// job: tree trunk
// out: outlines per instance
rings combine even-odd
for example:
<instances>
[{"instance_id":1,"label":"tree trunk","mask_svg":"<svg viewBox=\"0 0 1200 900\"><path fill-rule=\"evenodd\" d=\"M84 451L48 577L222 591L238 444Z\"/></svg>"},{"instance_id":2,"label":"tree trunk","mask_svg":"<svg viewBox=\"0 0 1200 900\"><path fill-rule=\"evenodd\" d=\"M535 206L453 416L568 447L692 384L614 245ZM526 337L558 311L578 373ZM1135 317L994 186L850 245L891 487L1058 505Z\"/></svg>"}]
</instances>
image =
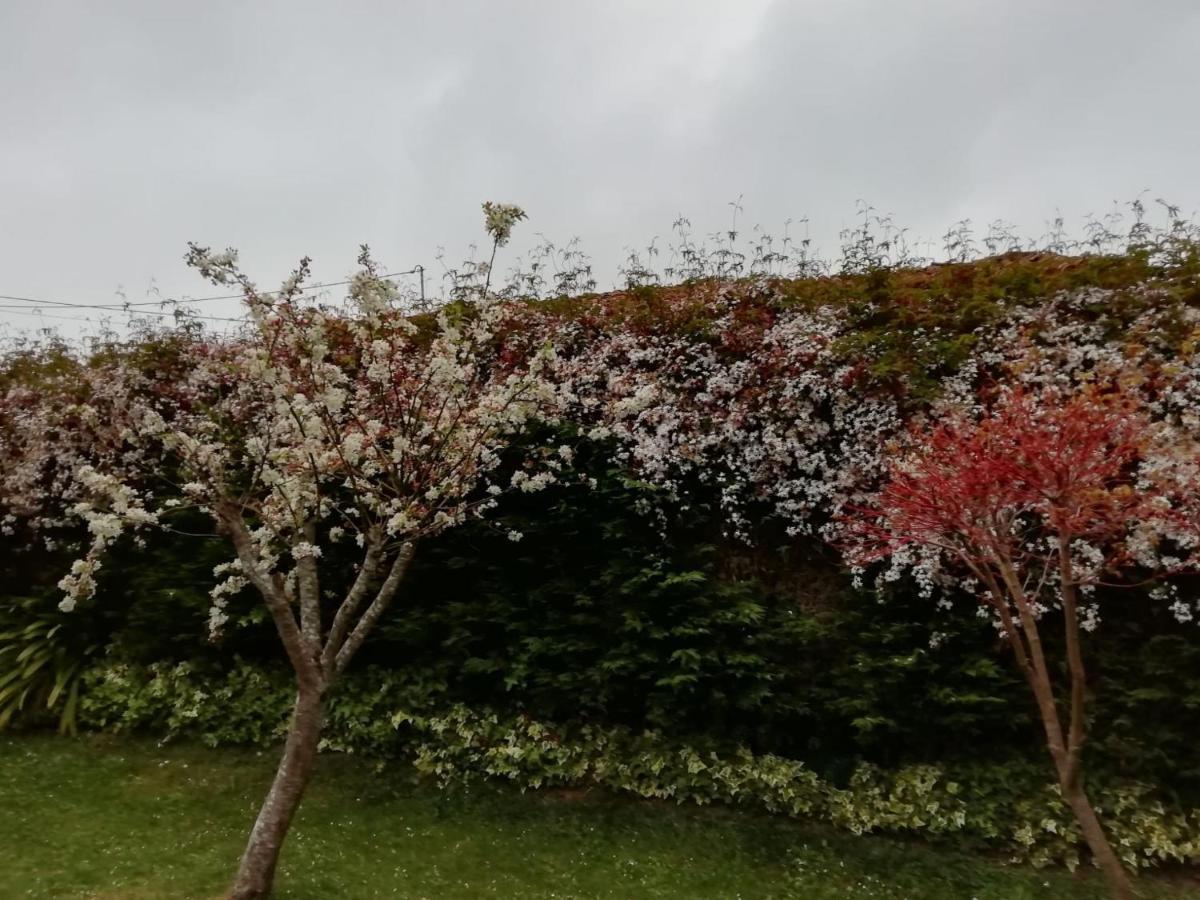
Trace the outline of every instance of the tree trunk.
<instances>
[{"instance_id":1,"label":"tree trunk","mask_svg":"<svg viewBox=\"0 0 1200 900\"><path fill-rule=\"evenodd\" d=\"M1084 714L1086 675L1080 650L1075 598L1068 561L1068 544L1060 542L1064 586L1064 617L1067 637L1071 683L1069 731L1064 735L1053 685L1044 658L1035 614L1025 595L1023 588L1010 567L1002 568L1004 583L1021 615L1021 627L1029 646L1021 644L1021 634L1016 631L998 582L984 578L1002 614L1010 645L1033 693L1041 718L1049 751L1054 763L1063 797L1070 807L1096 864L1101 870L1113 900L1131 900L1134 896L1128 874L1114 851L1083 787L1081 775L1082 751L1086 733L1086 722Z\"/></svg>"},{"instance_id":2,"label":"tree trunk","mask_svg":"<svg viewBox=\"0 0 1200 900\"><path fill-rule=\"evenodd\" d=\"M1134 896L1128 875L1112 847L1083 787L1077 758L1065 744L1049 683L1031 671L1030 682L1041 713L1049 750L1058 774L1063 797L1070 807L1096 864L1101 870L1113 900L1131 900Z\"/></svg>"},{"instance_id":3,"label":"tree trunk","mask_svg":"<svg viewBox=\"0 0 1200 900\"><path fill-rule=\"evenodd\" d=\"M259 900L270 896L279 855L293 817L313 773L325 713L323 693L311 687L302 686L298 692L282 758L273 783L255 822L234 883L228 896L230 900Z\"/></svg>"},{"instance_id":4,"label":"tree trunk","mask_svg":"<svg viewBox=\"0 0 1200 900\"><path fill-rule=\"evenodd\" d=\"M1083 787L1078 782L1073 785L1063 785L1064 798L1071 808L1095 862L1101 870L1107 883L1110 895L1115 900L1131 900L1134 896L1128 875L1112 847Z\"/></svg>"},{"instance_id":5,"label":"tree trunk","mask_svg":"<svg viewBox=\"0 0 1200 900\"><path fill-rule=\"evenodd\" d=\"M1049 750L1058 774L1063 797L1070 807L1096 864L1101 870L1113 900L1132 900L1134 895L1128 875L1113 849L1082 785L1077 746L1074 755L1064 741L1049 682L1031 671L1030 682L1041 712Z\"/></svg>"}]
</instances>

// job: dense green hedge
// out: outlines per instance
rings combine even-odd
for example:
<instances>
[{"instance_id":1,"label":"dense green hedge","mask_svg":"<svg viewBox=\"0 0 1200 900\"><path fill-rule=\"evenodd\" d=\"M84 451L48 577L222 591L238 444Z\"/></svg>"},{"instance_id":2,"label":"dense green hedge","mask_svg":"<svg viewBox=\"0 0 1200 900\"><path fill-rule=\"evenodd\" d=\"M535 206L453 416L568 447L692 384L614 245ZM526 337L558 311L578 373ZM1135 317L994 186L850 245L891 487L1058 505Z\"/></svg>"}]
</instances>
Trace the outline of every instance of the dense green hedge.
<instances>
[{"instance_id":1,"label":"dense green hedge","mask_svg":"<svg viewBox=\"0 0 1200 900\"><path fill-rule=\"evenodd\" d=\"M594 486L564 484L537 495L507 498L497 522L465 526L423 546L394 610L332 701L327 746L384 757L408 754L435 776L454 778L485 772L525 783L594 784L656 796L738 802L821 817L852 828L954 832L1036 860L1073 859L1074 827L1045 781L1046 761L1031 702L990 625L967 609L941 610L902 584L883 600L854 591L831 553L812 542L762 530L755 551L722 539L720 517L698 491L664 517L659 492L611 465L609 449L582 445L576 466ZM53 646L43 657L85 664L80 706L82 725L194 736L212 743L266 744L279 739L292 694L273 630L254 595L231 601L231 625L216 643L204 637L213 566L230 558L222 538L153 534L145 547L116 547L95 600L70 616L58 613L56 583L71 562L69 552L24 548L18 538L0 545L0 628ZM1195 254L1167 272L1142 255L1087 259L1018 255L969 264L794 282L770 302L811 306L834 301L850 311L855 327L839 349L869 368L870 383L920 404L972 349L976 329L1015 307L1036 306L1056 291L1094 284L1114 289L1106 307L1086 311L1107 330L1120 330L1154 303L1157 332L1137 338L1181 345L1194 339L1188 312L1200 306L1200 266ZM1088 765L1119 844L1139 858L1195 858L1195 821L1167 811L1200 807L1200 647L1192 629L1130 591L1112 605L1086 651L1095 696ZM711 329L693 286L636 290L603 299L605 317L638 316L654 331ZM25 723L37 723L44 682L22 711ZM596 314L598 299L558 304L580 316ZM178 530L204 535L212 525L199 517ZM0 378L36 379L39 372L10 367ZM750 302L738 314L769 315L775 308ZM10 641L7 659L20 657L25 647ZM909 338L917 331L932 337L916 346ZM1150 278L1157 290L1133 290Z\"/></svg>"},{"instance_id":2,"label":"dense green hedge","mask_svg":"<svg viewBox=\"0 0 1200 900\"><path fill-rule=\"evenodd\" d=\"M827 822L850 831L909 833L1002 851L1016 861L1077 865L1082 844L1071 814L1039 762L1017 760L930 765L912 764L889 769L861 762L836 779L799 762L710 736L683 737L597 724L551 724L533 717L444 705L441 686L410 680L395 670L374 667L349 675L332 702L323 747L366 754L378 760L405 760L446 786L484 777L508 780L524 788L593 787L683 803L736 805ZM225 673L201 672L189 663L98 667L88 674L81 715L87 727L198 739L210 745L272 745L283 736L293 692L287 672L239 663ZM1131 778L1101 777L1092 789L1099 809L1124 859L1133 867L1200 860L1200 813L1186 811L1155 788Z\"/></svg>"},{"instance_id":3,"label":"dense green hedge","mask_svg":"<svg viewBox=\"0 0 1200 900\"><path fill-rule=\"evenodd\" d=\"M362 664L403 673L406 684L420 684L441 703L520 712L551 721L573 721L733 739L757 751L802 759L823 773L839 776L862 760L886 766L969 757L1043 759L1031 702L991 628L969 609L941 610L901 589L885 600L853 591L833 561L793 541L782 553L756 552L715 540L715 524L700 511L675 520L667 534L640 509L655 499L653 490L604 465L599 455L582 463L597 480L597 487L567 486L509 502L499 526L469 526L424 547L394 612L364 652ZM78 651L133 664L188 662L202 670L227 668L234 657L261 664L278 662L277 638L249 591L230 608L237 623L215 644L204 635L212 566L226 558L222 541L159 536L144 550L126 547L107 569L108 575L92 608L59 615L51 575L39 587L43 613L62 624L57 637ZM1200 767L1190 746L1200 727L1200 650L1187 627L1131 596L1110 611L1089 652L1097 695L1091 752L1097 764L1170 786L1190 798L1200 797ZM61 573L62 560L23 553L6 556L5 584L31 571ZM525 535L516 545L504 533L511 526Z\"/></svg>"}]
</instances>

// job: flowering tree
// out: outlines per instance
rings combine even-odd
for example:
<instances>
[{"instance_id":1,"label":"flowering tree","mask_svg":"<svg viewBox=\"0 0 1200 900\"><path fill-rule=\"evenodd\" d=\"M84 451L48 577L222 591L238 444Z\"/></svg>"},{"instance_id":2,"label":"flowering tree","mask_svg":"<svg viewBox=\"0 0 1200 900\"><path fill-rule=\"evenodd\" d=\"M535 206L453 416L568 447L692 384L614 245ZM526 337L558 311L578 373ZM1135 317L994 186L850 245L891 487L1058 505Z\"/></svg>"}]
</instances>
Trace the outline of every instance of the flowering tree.
<instances>
[{"instance_id":1,"label":"flowering tree","mask_svg":"<svg viewBox=\"0 0 1200 900\"><path fill-rule=\"evenodd\" d=\"M963 587L988 605L1034 696L1062 792L1114 897L1131 897L1128 879L1085 792L1081 769L1086 732L1086 673L1080 632L1097 624L1096 588L1161 575L1196 564L1172 553L1193 551L1197 540L1192 524L1177 512L1196 486L1141 474L1161 470L1148 423L1128 396L1088 391L1067 395L1048 390L1036 395L1017 391L1003 397L978 419L959 412L918 437L916 448L892 465L889 480L871 503L847 516L846 555L858 569L886 557L890 564L880 577L890 581L911 570L930 595L936 587ZM1059 686L1058 666L1048 658L1043 638L1044 623L1055 610L1060 614L1066 658L1065 685Z\"/></svg>"},{"instance_id":2,"label":"flowering tree","mask_svg":"<svg viewBox=\"0 0 1200 900\"><path fill-rule=\"evenodd\" d=\"M252 325L236 342L198 343L189 349L190 371L151 390L123 392L118 403L93 404L78 415L103 424L110 448L75 471L76 513L87 521L92 546L63 581L67 609L92 593L104 550L125 530L167 525L173 512L191 504L208 513L235 551L214 594L211 626L220 629L228 596L246 586L256 590L273 621L296 677L297 695L282 760L250 837L230 896L253 899L269 894L281 845L313 770L328 693L392 602L421 540L489 510L507 487L535 490L554 478L551 468L521 469L505 484L498 483L501 454L515 435L548 408L549 387L542 373L551 354L546 348L513 352L501 337L515 309L485 292L443 309L431 334L400 310L394 286L380 276L365 249L349 289L350 310L340 314L301 303L307 259L274 295L261 292L238 268L234 252L217 253L192 245L187 260L212 282L241 287ZM521 210L489 204L484 211L494 247L504 244ZM321 564L329 549L344 542L357 549L359 564L350 576ZM172 479L168 497L149 487L156 477Z\"/></svg>"}]
</instances>

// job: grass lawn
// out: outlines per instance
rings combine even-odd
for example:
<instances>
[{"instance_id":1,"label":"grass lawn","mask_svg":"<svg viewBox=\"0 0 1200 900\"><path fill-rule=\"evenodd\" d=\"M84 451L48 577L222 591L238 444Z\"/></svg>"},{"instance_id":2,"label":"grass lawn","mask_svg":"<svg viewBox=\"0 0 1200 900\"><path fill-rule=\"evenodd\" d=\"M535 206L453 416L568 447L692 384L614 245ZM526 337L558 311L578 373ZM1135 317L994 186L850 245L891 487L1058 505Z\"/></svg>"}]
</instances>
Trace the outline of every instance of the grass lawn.
<instances>
[{"instance_id":1,"label":"grass lawn","mask_svg":"<svg viewBox=\"0 0 1200 900\"><path fill-rule=\"evenodd\" d=\"M457 898L721 898L814 900L867 898L951 900L1018 898L1100 898L1104 894L1096 877L1004 867L972 856L881 838L855 837L773 817L560 792L522 794L497 786L447 794L419 784L397 767L377 774L361 759L325 756L285 848L278 881L278 897L294 900L389 897L453 900ZM94 736L79 738L0 736L0 898L219 898L226 885L275 763L272 755ZM1200 898L1200 886L1179 876L1139 879L1145 897Z\"/></svg>"}]
</instances>

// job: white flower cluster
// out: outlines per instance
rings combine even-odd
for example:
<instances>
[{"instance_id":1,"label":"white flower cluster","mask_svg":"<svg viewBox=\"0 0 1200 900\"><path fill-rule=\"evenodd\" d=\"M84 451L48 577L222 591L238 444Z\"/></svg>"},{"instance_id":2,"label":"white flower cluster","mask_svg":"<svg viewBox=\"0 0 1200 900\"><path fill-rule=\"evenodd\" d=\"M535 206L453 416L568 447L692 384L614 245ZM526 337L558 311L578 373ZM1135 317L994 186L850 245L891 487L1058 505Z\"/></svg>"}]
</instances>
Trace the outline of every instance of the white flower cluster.
<instances>
[{"instance_id":1,"label":"white flower cluster","mask_svg":"<svg viewBox=\"0 0 1200 900\"><path fill-rule=\"evenodd\" d=\"M644 334L625 329L577 336L582 346L576 353L560 353L557 376L568 416L591 425L591 438L617 438L619 461L633 466L642 477L679 497L699 485L716 493L731 535L749 541L759 518L768 513L782 518L791 534L811 533L819 523L827 521L882 472L885 447L901 430L901 419L893 400L864 393L832 347L846 325L844 317L828 308L817 312L787 311L761 333L746 353L733 353L718 340ZM717 329L730 325L722 318Z\"/></svg>"},{"instance_id":2,"label":"white flower cluster","mask_svg":"<svg viewBox=\"0 0 1200 900\"><path fill-rule=\"evenodd\" d=\"M143 499L135 490L111 475L99 472L90 465L84 465L76 473L77 482L87 493L87 498L76 503L72 513L85 521L91 540L86 555L73 563L70 573L60 580L58 586L65 593L59 607L66 611L72 610L79 601L90 598L96 590L95 574L102 567L101 559L105 550L125 531L158 524L158 515L142 506Z\"/></svg>"},{"instance_id":3,"label":"white flower cluster","mask_svg":"<svg viewBox=\"0 0 1200 900\"><path fill-rule=\"evenodd\" d=\"M492 237L497 247L506 245L511 235L512 230L516 223L526 217L526 213L519 207L515 205L494 203L489 201L483 204L483 209L485 220L485 230Z\"/></svg>"}]
</instances>

